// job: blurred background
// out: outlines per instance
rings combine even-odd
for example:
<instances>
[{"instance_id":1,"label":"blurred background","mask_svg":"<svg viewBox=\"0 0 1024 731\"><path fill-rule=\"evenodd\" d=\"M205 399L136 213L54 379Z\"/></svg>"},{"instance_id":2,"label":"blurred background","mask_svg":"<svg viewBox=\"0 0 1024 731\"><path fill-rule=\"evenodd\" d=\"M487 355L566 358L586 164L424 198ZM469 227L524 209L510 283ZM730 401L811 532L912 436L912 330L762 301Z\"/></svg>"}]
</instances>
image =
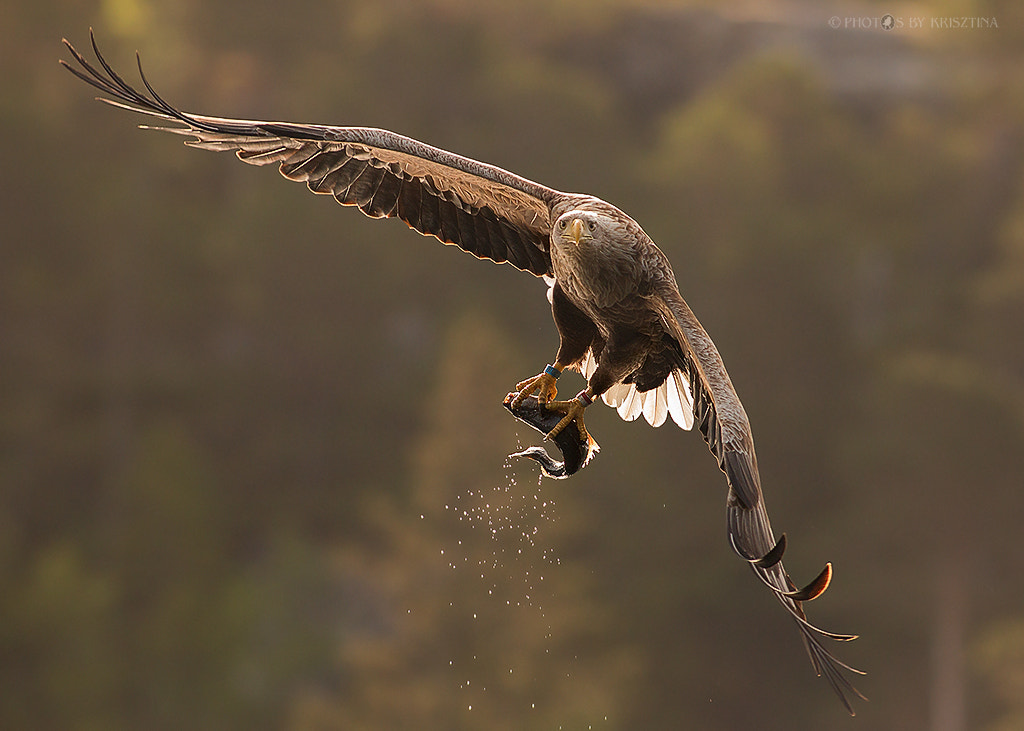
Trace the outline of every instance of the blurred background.
<instances>
[{"instance_id":1,"label":"blurred background","mask_svg":"<svg viewBox=\"0 0 1024 731\"><path fill-rule=\"evenodd\" d=\"M0 423L0 727L14 729L901 729L1024 729L1024 549L1024 6L1011 0L892 3L418 0L200 2L196 0L0 1L1 48ZM538 439L500 408L506 390L550 361L558 342L540 281L317 198L273 172L183 147L179 138L137 131L133 115L93 102L94 93L58 66L63 35L85 52L91 25L111 63L133 80L136 48L156 89L181 108L217 115L387 127L562 189L600 195L632 214L671 257L682 292L718 345L751 417L772 522L790 538L787 566L799 584L832 560L837 578L809 613L823 627L863 636L835 651L870 674L856 683L869 698L852 721L809 666L792 623L726 544L723 477L698 434L622 421L606 407L587 414L603 452L571 481L539 481L534 464L509 464L506 454Z\"/></svg>"}]
</instances>

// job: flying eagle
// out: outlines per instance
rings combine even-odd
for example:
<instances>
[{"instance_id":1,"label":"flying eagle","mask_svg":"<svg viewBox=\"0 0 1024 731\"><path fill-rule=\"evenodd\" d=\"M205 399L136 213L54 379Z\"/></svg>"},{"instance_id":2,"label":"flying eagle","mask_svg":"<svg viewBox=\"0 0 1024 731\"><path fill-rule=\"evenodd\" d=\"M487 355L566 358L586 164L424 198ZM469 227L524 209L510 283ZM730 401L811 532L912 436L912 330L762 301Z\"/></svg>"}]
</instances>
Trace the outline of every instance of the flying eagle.
<instances>
[{"instance_id":1,"label":"flying eagle","mask_svg":"<svg viewBox=\"0 0 1024 731\"><path fill-rule=\"evenodd\" d=\"M306 183L313 193L328 194L374 218L397 217L417 231L485 259L510 265L548 281L551 309L560 340L555 359L542 372L517 384L512 406L535 394L546 409L564 415L548 435L554 437L573 420L585 436L584 409L599 397L629 421L641 415L655 427L670 417L685 430L696 424L728 480L727 523L730 543L796 621L815 672L824 676L852 715L851 696L863 697L843 673L861 673L835 658L822 643L822 638L845 641L856 637L823 631L808 622L801 604L823 594L832 576L830 563L807 587L798 590L782 566L786 535L775 539L764 504L749 421L716 347L680 294L669 260L636 222L616 207L594 196L561 192L503 170L382 129L228 119L182 112L162 99L146 79L137 53L138 70L147 93L132 88L103 58L90 32L99 69L63 40L78 67L60 60L69 71L111 97L101 101L179 125L154 128L191 137L185 144L207 150L235 152L239 159L253 165L277 164L285 178ZM588 386L571 400L555 401L557 377L567 368L581 371Z\"/></svg>"}]
</instances>

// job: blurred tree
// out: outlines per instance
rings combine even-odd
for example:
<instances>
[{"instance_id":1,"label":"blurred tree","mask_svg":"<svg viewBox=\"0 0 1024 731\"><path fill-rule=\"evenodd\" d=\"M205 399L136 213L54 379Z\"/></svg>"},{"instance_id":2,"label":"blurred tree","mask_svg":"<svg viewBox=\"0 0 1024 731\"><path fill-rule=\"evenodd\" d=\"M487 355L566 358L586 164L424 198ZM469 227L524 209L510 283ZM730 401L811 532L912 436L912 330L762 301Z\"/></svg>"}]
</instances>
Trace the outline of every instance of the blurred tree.
<instances>
[{"instance_id":1,"label":"blurred tree","mask_svg":"<svg viewBox=\"0 0 1024 731\"><path fill-rule=\"evenodd\" d=\"M995 697L1002 708L996 719L990 724L983 727L990 731L1010 731L1024 727L1024 640L1024 623L1018 618L994 623L978 636L972 654L973 665L977 669L989 692Z\"/></svg>"},{"instance_id":2,"label":"blurred tree","mask_svg":"<svg viewBox=\"0 0 1024 731\"><path fill-rule=\"evenodd\" d=\"M349 588L350 616L362 618L340 637L339 670L342 680L337 688L310 689L294 709L290 729L456 728L548 728L614 718L626 700L635 665L630 651L607 636L607 621L589 595L587 575L578 562L561 560L563 537L577 530L569 494L552 499L552 481L524 490L511 466L506 466L504 484L495 475L501 450L515 443L515 427L496 402L497 388L517 381L520 364L500 326L485 314L467 314L453 323L442 350L434 393L428 399L423 433L413 453L411 492L398 501L381 496L368 501L363 517L376 531L364 544L339 550L335 562L338 581Z\"/></svg>"}]
</instances>

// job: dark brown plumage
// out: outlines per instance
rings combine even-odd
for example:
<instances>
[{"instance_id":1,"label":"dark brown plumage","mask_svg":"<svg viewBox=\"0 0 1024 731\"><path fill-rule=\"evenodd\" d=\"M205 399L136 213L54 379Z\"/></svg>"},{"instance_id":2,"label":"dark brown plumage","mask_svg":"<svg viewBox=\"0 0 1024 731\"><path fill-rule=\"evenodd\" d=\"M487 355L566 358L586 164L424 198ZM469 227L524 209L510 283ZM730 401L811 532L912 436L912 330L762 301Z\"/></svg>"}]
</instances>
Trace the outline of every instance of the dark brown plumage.
<instances>
[{"instance_id":1,"label":"dark brown plumage","mask_svg":"<svg viewBox=\"0 0 1024 731\"><path fill-rule=\"evenodd\" d=\"M156 129L190 136L189 145L215 151L234 151L242 161L256 165L278 164L284 177L306 183L312 192L333 195L341 204L354 205L370 217L398 217L416 230L476 255L547 278L551 286L549 294L560 343L553 369L578 368L588 380L588 388L574 400L555 402L554 376L544 372L519 384L515 404L534 392L542 402L566 415L554 432L574 418L584 435L583 410L591 399L601 397L629 421L641 415L656 426L670 417L686 430L695 422L728 479L728 531L732 546L796 621L815 671L824 675L851 714L850 695L861 696L842 671L859 672L839 661L822 645L821 637L847 641L854 637L825 632L808 623L801 604L823 593L831 577L830 565L806 588L797 590L781 564L786 537L775 540L764 505L753 440L746 414L715 346L680 295L669 261L635 221L614 206L592 196L560 192L496 168L381 129L238 120L183 113L163 100L142 76L147 93L136 91L107 64L92 41L101 68L96 68L65 41L78 67L60 62L81 79L114 98L102 101L181 125Z\"/></svg>"}]
</instances>

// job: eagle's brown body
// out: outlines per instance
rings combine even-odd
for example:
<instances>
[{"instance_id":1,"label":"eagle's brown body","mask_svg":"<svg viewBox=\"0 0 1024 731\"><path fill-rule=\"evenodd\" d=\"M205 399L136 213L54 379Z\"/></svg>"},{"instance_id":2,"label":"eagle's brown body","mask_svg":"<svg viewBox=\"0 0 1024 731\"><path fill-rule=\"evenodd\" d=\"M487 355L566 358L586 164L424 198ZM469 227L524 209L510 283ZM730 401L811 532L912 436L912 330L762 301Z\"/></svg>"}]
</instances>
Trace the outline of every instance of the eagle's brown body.
<instances>
[{"instance_id":1,"label":"eagle's brown body","mask_svg":"<svg viewBox=\"0 0 1024 731\"><path fill-rule=\"evenodd\" d=\"M670 264L637 223L610 204L588 197L568 196L553 207L552 214L556 221L552 235L551 256L555 282L552 292L552 310L561 340L557 361L578 365L589 351L593 352L598 366L588 381L594 396L600 396L617 383L636 382L643 393L662 384L672 369L683 367L681 348L668 331L658 307L668 293L678 292ZM594 226L589 236L571 243L558 233L558 224L566 216Z\"/></svg>"},{"instance_id":2,"label":"eagle's brown body","mask_svg":"<svg viewBox=\"0 0 1024 731\"><path fill-rule=\"evenodd\" d=\"M238 120L184 113L164 101L143 78L148 94L132 88L109 66L92 43L101 67L95 67L66 43L78 66L64 65L83 80L115 98L109 103L180 125L158 128L190 137L189 145L216 151L233 151L244 162L256 165L277 164L285 178L305 182L313 192L332 195L342 204L355 206L371 217L398 217L416 230L484 258L548 278L552 311L561 341L554 366L519 385L518 401L535 392L543 404L554 395L555 374L568 366L582 371L589 385L575 400L547 404L567 414L554 431L575 419L583 430L583 409L598 396L630 421L642 414L654 426L670 417L684 429L696 423L728 479L727 516L730 542L796 621L815 670L825 676L851 714L848 694L859 695L842 671L858 672L837 660L821 643L822 636L845 641L854 637L824 632L808 623L801 604L823 593L832 574L829 566L807 587L798 591L781 565L786 538L775 539L765 510L748 419L715 346L680 295L667 258L633 219L599 198L557 191L498 168L381 129Z\"/></svg>"}]
</instances>

